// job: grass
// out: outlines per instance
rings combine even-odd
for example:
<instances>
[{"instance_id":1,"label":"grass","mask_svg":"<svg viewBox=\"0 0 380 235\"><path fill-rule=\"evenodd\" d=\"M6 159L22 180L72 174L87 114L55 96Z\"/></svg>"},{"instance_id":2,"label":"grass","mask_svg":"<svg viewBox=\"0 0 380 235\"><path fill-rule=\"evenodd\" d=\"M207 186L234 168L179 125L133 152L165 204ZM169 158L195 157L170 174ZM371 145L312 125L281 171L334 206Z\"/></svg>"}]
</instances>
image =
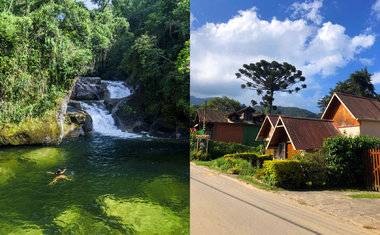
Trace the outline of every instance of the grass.
<instances>
[{"instance_id":1,"label":"grass","mask_svg":"<svg viewBox=\"0 0 380 235\"><path fill-rule=\"evenodd\" d=\"M241 174L236 175L237 178L249 183L253 184L257 188L269 191L277 191L282 190L281 188L269 185L262 182L254 178L254 177L251 175L255 173L253 168L249 167L246 165L241 167L243 170L239 173ZM235 176L234 174L230 174L230 173L227 168L231 167L233 165L228 165L226 161L225 160L221 158L222 159L217 159L210 161L203 161L193 160L192 162L200 166L205 166L211 169L233 176ZM242 162L241 158L237 161L242 164Z\"/></svg>"},{"instance_id":2,"label":"grass","mask_svg":"<svg viewBox=\"0 0 380 235\"><path fill-rule=\"evenodd\" d=\"M268 191L280 191L284 189L274 186L272 186L268 184L263 183L250 176L239 175L236 177L242 180L247 181L250 183L251 183L257 187L257 188L262 189Z\"/></svg>"},{"instance_id":3,"label":"grass","mask_svg":"<svg viewBox=\"0 0 380 235\"><path fill-rule=\"evenodd\" d=\"M352 198L367 198L371 199L380 198L380 194L373 194L375 193L369 194L370 193L366 194L357 194L345 195Z\"/></svg>"}]
</instances>

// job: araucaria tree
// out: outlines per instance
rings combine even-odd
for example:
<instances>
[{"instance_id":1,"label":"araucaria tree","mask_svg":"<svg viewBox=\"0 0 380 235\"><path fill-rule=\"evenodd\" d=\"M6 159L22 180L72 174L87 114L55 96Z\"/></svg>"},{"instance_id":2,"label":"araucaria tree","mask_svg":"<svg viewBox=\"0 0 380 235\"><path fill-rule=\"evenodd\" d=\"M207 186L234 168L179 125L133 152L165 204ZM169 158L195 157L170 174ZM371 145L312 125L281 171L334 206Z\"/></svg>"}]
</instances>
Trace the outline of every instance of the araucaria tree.
<instances>
[{"instance_id":1,"label":"araucaria tree","mask_svg":"<svg viewBox=\"0 0 380 235\"><path fill-rule=\"evenodd\" d=\"M302 74L302 70L297 70L294 66L286 62L282 64L277 62L278 61L273 61L270 63L262 59L260 62L248 64L244 64L243 68L239 69L239 72L235 74L237 78L242 80L246 83L241 85L242 89L248 88L246 89L256 90L258 96L262 96L262 102L259 104L268 108L268 113L272 113L272 109L275 110L276 108L273 104L274 99L273 96L276 91L292 93L297 92L303 88L307 88L306 84L302 84L298 87L293 87L297 83L304 82L305 78ZM252 104L258 103L253 100Z\"/></svg>"}]
</instances>

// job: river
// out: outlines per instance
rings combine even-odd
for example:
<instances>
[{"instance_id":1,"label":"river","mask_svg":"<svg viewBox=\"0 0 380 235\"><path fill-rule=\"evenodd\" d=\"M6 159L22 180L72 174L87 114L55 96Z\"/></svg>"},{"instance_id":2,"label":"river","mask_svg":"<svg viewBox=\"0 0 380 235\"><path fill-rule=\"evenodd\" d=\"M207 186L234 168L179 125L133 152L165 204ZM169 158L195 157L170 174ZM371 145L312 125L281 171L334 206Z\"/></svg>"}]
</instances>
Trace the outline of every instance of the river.
<instances>
[{"instance_id":1,"label":"river","mask_svg":"<svg viewBox=\"0 0 380 235\"><path fill-rule=\"evenodd\" d=\"M0 234L142 234L189 234L189 185L188 142L157 139L122 132L113 125L107 128L108 122L101 122L102 115L110 115L100 107L100 102L95 102L85 108L94 118L94 131L91 135L74 139L67 139L57 146L42 146L9 147L0 149ZM53 183L54 175L47 172L56 172L58 168L67 169L65 174L70 180L60 179ZM98 111L99 117L93 116Z\"/></svg>"}]
</instances>

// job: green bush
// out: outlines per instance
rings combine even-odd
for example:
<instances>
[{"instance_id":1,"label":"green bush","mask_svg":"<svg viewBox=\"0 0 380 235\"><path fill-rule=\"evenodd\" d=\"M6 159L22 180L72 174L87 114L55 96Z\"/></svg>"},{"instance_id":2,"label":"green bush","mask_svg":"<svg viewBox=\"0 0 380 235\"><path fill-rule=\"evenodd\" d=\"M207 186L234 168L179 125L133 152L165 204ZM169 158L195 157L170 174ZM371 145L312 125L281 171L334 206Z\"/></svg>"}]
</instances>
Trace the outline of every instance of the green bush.
<instances>
[{"instance_id":1,"label":"green bush","mask_svg":"<svg viewBox=\"0 0 380 235\"><path fill-rule=\"evenodd\" d=\"M236 143L232 143L232 142L229 143L218 141L209 140L209 147L208 152L210 159L215 159L223 156L227 154L238 153L249 152L253 152L258 153L258 151L256 147L252 147Z\"/></svg>"},{"instance_id":2,"label":"green bush","mask_svg":"<svg viewBox=\"0 0 380 235\"><path fill-rule=\"evenodd\" d=\"M363 171L364 167L361 160L361 155L365 150L375 148L380 145L380 139L376 138L371 138L367 136L358 136L353 138L341 136L335 137L330 137L324 140L323 147L327 154L326 159L328 165L333 171L335 178L336 178L335 183L340 186L355 186L360 184L362 171Z\"/></svg>"},{"instance_id":3,"label":"green bush","mask_svg":"<svg viewBox=\"0 0 380 235\"><path fill-rule=\"evenodd\" d=\"M331 176L332 176L331 170L328 165L326 159L326 153L322 150L311 153L305 152L301 154L299 153L293 155L295 159L299 160L302 168L303 174L305 178L305 182L313 187L328 186L332 180Z\"/></svg>"},{"instance_id":4,"label":"green bush","mask_svg":"<svg viewBox=\"0 0 380 235\"><path fill-rule=\"evenodd\" d=\"M208 155L204 152L201 150L198 152L197 153L194 149L194 151L190 151L190 160L207 161L208 159Z\"/></svg>"},{"instance_id":5,"label":"green bush","mask_svg":"<svg viewBox=\"0 0 380 235\"><path fill-rule=\"evenodd\" d=\"M246 152L244 153L240 153L228 154L224 155L225 158L230 157L239 158L244 159L248 161L254 166L256 166L260 168L262 167L264 161L267 160L271 160L273 159L273 155L271 154L258 155L258 153L256 152L254 153L250 152Z\"/></svg>"},{"instance_id":6,"label":"green bush","mask_svg":"<svg viewBox=\"0 0 380 235\"><path fill-rule=\"evenodd\" d=\"M227 157L223 157L213 160L214 164L213 163L214 166L219 168L224 171L227 171L228 173L244 175L253 175L256 173L256 169L251 165L251 163L246 160L237 158Z\"/></svg>"},{"instance_id":7,"label":"green bush","mask_svg":"<svg viewBox=\"0 0 380 235\"><path fill-rule=\"evenodd\" d=\"M273 185L285 188L299 188L304 185L305 181L302 170L301 165L299 160L273 160L271 161L265 161L263 165L263 175L261 178L265 180L272 185Z\"/></svg>"}]
</instances>

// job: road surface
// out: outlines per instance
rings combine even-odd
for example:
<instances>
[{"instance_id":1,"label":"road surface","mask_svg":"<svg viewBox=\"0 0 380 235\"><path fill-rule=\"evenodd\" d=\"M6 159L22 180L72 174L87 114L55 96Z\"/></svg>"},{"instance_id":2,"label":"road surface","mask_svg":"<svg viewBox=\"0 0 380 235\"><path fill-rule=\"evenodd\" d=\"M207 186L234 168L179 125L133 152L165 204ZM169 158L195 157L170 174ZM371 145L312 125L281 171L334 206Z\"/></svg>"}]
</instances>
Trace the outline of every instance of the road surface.
<instances>
[{"instance_id":1,"label":"road surface","mask_svg":"<svg viewBox=\"0 0 380 235\"><path fill-rule=\"evenodd\" d=\"M226 234L328 234L374 234L375 231L362 228L325 213L319 211L309 206L301 205L295 201L274 193L258 189L232 178L206 168L197 166L191 163L190 170L191 174L190 187L191 205L190 203L191 219L191 235L205 234L210 235L215 234L219 235Z\"/></svg>"}]
</instances>

